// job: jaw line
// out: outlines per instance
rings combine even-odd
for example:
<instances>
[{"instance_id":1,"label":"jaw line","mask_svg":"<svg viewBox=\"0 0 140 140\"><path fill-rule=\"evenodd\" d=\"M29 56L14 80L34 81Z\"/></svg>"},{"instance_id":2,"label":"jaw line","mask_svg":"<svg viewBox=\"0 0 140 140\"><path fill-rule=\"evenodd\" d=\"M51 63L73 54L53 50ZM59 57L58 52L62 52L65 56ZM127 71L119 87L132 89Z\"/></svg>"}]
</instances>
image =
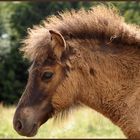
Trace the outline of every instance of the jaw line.
<instances>
[{"instance_id":1,"label":"jaw line","mask_svg":"<svg viewBox=\"0 0 140 140\"><path fill-rule=\"evenodd\" d=\"M39 122L38 128L39 128L51 118L48 118L44 120L45 121Z\"/></svg>"},{"instance_id":2,"label":"jaw line","mask_svg":"<svg viewBox=\"0 0 140 140\"><path fill-rule=\"evenodd\" d=\"M48 121L50 119L54 116L52 115L54 114L50 113L51 114L46 117L45 116L42 122L41 120L38 124L38 128Z\"/></svg>"}]
</instances>

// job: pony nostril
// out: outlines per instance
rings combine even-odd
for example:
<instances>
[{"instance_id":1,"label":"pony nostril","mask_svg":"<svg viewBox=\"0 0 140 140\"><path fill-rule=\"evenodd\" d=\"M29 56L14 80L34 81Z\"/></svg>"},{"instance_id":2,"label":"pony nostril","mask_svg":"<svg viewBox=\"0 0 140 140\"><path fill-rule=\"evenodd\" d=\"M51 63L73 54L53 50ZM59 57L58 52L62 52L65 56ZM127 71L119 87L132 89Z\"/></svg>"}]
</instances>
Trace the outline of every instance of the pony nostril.
<instances>
[{"instance_id":1,"label":"pony nostril","mask_svg":"<svg viewBox=\"0 0 140 140\"><path fill-rule=\"evenodd\" d=\"M21 131L23 127L23 126L20 120L19 119L16 123L16 129L17 131Z\"/></svg>"}]
</instances>

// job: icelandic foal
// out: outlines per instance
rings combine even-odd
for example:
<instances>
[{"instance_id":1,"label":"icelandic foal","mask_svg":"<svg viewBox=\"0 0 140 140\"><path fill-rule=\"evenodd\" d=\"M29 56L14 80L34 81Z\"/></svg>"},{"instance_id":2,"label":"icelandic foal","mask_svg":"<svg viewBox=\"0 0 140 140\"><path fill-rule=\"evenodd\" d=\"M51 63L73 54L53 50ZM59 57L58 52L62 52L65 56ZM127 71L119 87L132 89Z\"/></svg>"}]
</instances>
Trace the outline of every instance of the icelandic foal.
<instances>
[{"instance_id":1,"label":"icelandic foal","mask_svg":"<svg viewBox=\"0 0 140 140\"><path fill-rule=\"evenodd\" d=\"M119 16L115 10L102 6L98 6L88 11L81 10L77 12L73 11L63 13L58 16L53 16L44 21L44 26L35 26L33 29L29 30L29 35L24 41L25 46L21 49L26 57L33 62L29 70L29 76L26 88L19 102L13 121L15 130L21 135L30 136L34 136L37 132L38 128L50 118L59 114L63 114L68 111L71 107L76 107L77 105L84 104L101 113L108 118L115 124L120 127L126 136L130 138L140 138L140 29L133 25L126 24L121 16Z\"/></svg>"}]
</instances>

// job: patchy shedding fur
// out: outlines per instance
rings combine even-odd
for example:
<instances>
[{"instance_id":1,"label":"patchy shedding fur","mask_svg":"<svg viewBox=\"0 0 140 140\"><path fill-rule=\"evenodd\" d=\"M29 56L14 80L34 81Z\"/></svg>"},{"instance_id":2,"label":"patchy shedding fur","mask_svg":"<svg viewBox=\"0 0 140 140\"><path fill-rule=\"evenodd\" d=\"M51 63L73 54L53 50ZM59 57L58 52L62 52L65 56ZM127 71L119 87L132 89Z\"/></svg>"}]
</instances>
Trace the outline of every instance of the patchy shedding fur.
<instances>
[{"instance_id":1,"label":"patchy shedding fur","mask_svg":"<svg viewBox=\"0 0 140 140\"><path fill-rule=\"evenodd\" d=\"M27 38L23 41L24 47L20 49L28 59L34 62L30 70L28 83L25 92L21 98L15 114L15 128L16 126L16 120L20 119L26 121L25 124L28 129L31 123L32 122L28 122L28 118L32 118L32 120L37 120L44 123L51 116L57 115L55 117L64 119L72 108L82 104L89 106L102 114L111 120L115 124L120 127L126 136L130 138L140 138L140 62L140 29L138 26L125 23L124 19L118 14L117 10L103 6L98 6L87 11L83 10L60 13L58 16L52 16L45 21L43 25L38 26L34 26L34 28L29 30ZM47 83L41 80L43 74L49 71L54 74L53 78ZM22 114L23 110L30 105L35 112L34 116L28 112L28 114ZM27 130L16 130L25 135L29 134ZM45 116L41 116L44 112ZM53 30L52 33L48 31Z\"/></svg>"}]
</instances>

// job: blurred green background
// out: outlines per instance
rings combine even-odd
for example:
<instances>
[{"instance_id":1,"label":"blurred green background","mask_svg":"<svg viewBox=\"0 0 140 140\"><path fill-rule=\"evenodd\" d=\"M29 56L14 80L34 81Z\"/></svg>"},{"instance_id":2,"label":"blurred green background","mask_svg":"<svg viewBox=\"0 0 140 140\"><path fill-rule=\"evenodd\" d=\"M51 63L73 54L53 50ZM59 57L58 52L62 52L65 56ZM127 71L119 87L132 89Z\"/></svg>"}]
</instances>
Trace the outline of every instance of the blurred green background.
<instances>
[{"instance_id":1,"label":"blurred green background","mask_svg":"<svg viewBox=\"0 0 140 140\"><path fill-rule=\"evenodd\" d=\"M15 108L14 106L16 105L25 87L28 75L27 70L29 64L27 60L23 60L22 56L19 52L19 48L21 47L21 40L25 38L28 27L32 28L34 24L35 25L41 23L43 19L48 18L46 17L53 14L57 15L59 11L63 11L73 9L79 9L83 7L88 10L91 6L94 6L102 3L106 5L107 4L113 5L117 7L120 11L121 15L125 17L126 22L134 24L140 25L140 2L136 1L111 2L83 1L67 1L33 2L13 2L0 2L0 105L1 103L0 110L0 138L19 137L14 131L12 127L12 119ZM71 129L65 133L63 131L68 129L59 127L53 130L53 123L51 123L51 119L47 126L43 126L37 136L41 138L44 137L52 138L53 137L71 137L69 138L78 137L106 137L123 138L124 136L121 131L108 120L99 114L86 108L87 109L78 111L73 115L73 121L69 121L76 124L72 125L71 123ZM84 118L83 115L87 114L88 112L87 120L81 120ZM58 129L60 132L53 134L52 133Z\"/></svg>"}]
</instances>

